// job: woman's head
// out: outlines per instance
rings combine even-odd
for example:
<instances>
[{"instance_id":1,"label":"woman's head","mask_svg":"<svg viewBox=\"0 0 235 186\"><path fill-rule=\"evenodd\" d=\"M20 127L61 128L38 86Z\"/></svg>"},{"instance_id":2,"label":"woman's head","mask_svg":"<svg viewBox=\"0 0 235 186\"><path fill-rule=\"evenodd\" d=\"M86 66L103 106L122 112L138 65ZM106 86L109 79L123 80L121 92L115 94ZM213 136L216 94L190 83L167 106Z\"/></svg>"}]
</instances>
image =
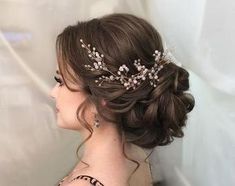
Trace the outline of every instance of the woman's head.
<instances>
[{"instance_id":1,"label":"woman's head","mask_svg":"<svg viewBox=\"0 0 235 186\"><path fill-rule=\"evenodd\" d=\"M142 147L148 148L152 148L158 145L165 145L171 142L174 137L183 137L182 127L186 125L187 113L193 109L194 105L194 100L192 96L184 91L189 90L189 73L184 69L172 63L166 64L162 70L158 73L159 80L156 87L150 85L150 78L143 81L134 89L128 89L119 81L103 81L101 86L95 82L102 76L110 76L109 72L100 70L90 70L85 67L88 65L92 65L95 61L88 56L88 51L82 47L81 40L88 45L95 48L99 53L104 55L103 59L110 72L117 73L119 69L124 63L129 70L128 74L137 74L138 71L133 62L137 59L141 59L141 65L145 65L146 69L151 69L155 63L153 54L155 50L164 53L161 37L154 27L150 25L147 21L129 14L111 14L100 18L78 23L73 26L69 26L58 36L56 45L57 47L58 67L67 89L65 95L69 95L69 100L64 99L63 104L67 102L73 103L72 109L79 107L77 111L77 119L83 126L92 132L91 126L89 124L92 119L86 122L87 117L83 117L87 110L97 112L101 118L114 123L120 133L124 134L126 140Z\"/></svg>"}]
</instances>

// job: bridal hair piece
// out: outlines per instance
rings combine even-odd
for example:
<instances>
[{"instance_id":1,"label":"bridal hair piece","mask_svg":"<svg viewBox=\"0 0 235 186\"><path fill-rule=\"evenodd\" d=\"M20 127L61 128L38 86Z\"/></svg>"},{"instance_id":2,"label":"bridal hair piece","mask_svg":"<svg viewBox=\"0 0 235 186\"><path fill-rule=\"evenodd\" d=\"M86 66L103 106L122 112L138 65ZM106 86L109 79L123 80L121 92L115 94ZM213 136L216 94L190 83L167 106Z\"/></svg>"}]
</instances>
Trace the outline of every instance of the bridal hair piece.
<instances>
[{"instance_id":1,"label":"bridal hair piece","mask_svg":"<svg viewBox=\"0 0 235 186\"><path fill-rule=\"evenodd\" d=\"M148 79L150 83L153 87L156 87L159 80L158 73L163 68L165 64L168 64L173 61L173 60L169 54L169 51L167 50L161 54L162 53L157 50L155 50L153 55L155 63L154 64L150 69L146 68L145 65L141 65L141 60L139 59L134 60L134 65L138 71L138 73L134 74L128 74L129 70L129 68L124 64L120 66L118 71L117 72L113 72L109 70L104 61L104 55L99 53L94 46L91 50L91 44L86 45L83 41L83 39L80 39L81 45L81 47L86 49L89 57L94 61L93 66L89 65L85 65L85 68L91 71L105 71L110 73L109 77L103 75L94 81L99 84L97 86L101 86L104 81L120 81L121 84L128 90L132 88L132 89L136 89L139 84L147 79Z\"/></svg>"}]
</instances>

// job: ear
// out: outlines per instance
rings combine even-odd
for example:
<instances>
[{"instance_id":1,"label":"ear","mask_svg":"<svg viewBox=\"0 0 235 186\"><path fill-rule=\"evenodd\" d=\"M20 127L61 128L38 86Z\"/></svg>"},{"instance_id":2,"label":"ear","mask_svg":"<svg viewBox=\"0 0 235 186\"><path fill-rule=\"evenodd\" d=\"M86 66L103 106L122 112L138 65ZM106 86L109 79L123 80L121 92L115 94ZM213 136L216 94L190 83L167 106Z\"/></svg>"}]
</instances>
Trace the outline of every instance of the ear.
<instances>
[{"instance_id":1,"label":"ear","mask_svg":"<svg viewBox=\"0 0 235 186\"><path fill-rule=\"evenodd\" d=\"M106 106L106 102L107 103L103 98L101 101L101 105L104 106Z\"/></svg>"},{"instance_id":2,"label":"ear","mask_svg":"<svg viewBox=\"0 0 235 186\"><path fill-rule=\"evenodd\" d=\"M92 113L97 113L97 110L94 104L91 104L90 108ZM103 99L102 98L100 104L101 102L101 106L106 107L107 102Z\"/></svg>"}]
</instances>

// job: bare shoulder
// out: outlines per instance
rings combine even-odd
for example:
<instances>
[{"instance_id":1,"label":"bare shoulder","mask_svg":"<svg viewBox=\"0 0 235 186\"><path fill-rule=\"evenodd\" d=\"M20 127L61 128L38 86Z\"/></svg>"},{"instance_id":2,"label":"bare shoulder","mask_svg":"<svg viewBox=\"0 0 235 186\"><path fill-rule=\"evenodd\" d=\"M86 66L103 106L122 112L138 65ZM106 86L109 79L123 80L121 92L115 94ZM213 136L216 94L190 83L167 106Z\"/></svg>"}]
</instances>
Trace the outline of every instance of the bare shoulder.
<instances>
[{"instance_id":1,"label":"bare shoulder","mask_svg":"<svg viewBox=\"0 0 235 186\"><path fill-rule=\"evenodd\" d=\"M91 186L91 183L85 180L79 179L80 180L75 180L65 185L68 186Z\"/></svg>"},{"instance_id":2,"label":"bare shoulder","mask_svg":"<svg viewBox=\"0 0 235 186\"><path fill-rule=\"evenodd\" d=\"M99 170L95 169L91 170L81 171L78 173L77 172L77 176L72 179L71 178L69 182L66 181L62 186L103 186L110 185L115 186L126 186L125 182L122 182L126 180L124 179L119 177L119 179L117 179L117 175L119 175L113 171L107 170L109 169L104 169L100 168Z\"/></svg>"},{"instance_id":3,"label":"bare shoulder","mask_svg":"<svg viewBox=\"0 0 235 186\"><path fill-rule=\"evenodd\" d=\"M118 161L108 161L97 163L92 169L88 169L81 171L77 172L76 175L85 175L89 176L85 179L87 180L81 179L75 179L71 182L70 182L62 186L91 186L94 181L94 180L100 182L100 184L95 184L98 186L108 185L117 186L127 186L127 181L129 177L132 172L136 167L136 164L135 164L131 161L125 159L124 163L122 163ZM132 176L130 181L130 185L141 186L145 185L146 186L150 186L149 182L151 181L151 177L150 170L147 164L143 162L146 156L146 155L143 150L134 146L134 147L130 148L130 152L128 154L129 157L136 160L140 163L140 166L136 172Z\"/></svg>"},{"instance_id":4,"label":"bare shoulder","mask_svg":"<svg viewBox=\"0 0 235 186\"><path fill-rule=\"evenodd\" d=\"M104 184L102 183L97 179L93 176L91 176L87 174L86 175L82 174L80 175L75 177L71 180L63 185L64 186L92 186L90 185L94 186L92 185L97 186L104 186Z\"/></svg>"}]
</instances>

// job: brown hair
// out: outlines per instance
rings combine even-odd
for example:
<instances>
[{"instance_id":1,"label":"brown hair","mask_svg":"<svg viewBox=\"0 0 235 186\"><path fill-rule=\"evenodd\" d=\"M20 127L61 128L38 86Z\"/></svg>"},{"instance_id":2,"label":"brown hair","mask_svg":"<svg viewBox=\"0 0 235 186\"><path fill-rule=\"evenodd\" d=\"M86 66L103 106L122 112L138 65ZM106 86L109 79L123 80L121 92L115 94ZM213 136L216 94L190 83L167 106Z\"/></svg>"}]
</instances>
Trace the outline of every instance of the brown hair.
<instances>
[{"instance_id":1,"label":"brown hair","mask_svg":"<svg viewBox=\"0 0 235 186\"><path fill-rule=\"evenodd\" d=\"M119 132L125 142L132 143L141 147L151 149L157 146L166 145L172 142L175 137L183 137L184 134L182 128L186 125L187 115L193 108L195 103L194 98L191 94L186 92L189 88L189 74L184 68L180 67L173 63L167 64L159 73L159 81L157 87L152 87L147 80L143 82L134 90L126 90L122 84L113 82L103 82L102 86L98 86L94 80L103 75L107 75L106 72L89 71L83 66L94 63L81 46L80 39L82 38L85 43L95 47L100 53L104 54L104 59L107 67L114 72L118 71L120 65L125 64L130 70L130 74L136 74L136 69L133 64L134 60L140 58L142 64L148 68L152 66L154 62L153 52L157 50L164 53L161 36L153 26L143 19L129 14L111 14L105 16L78 23L75 25L66 27L62 33L57 38L56 42L59 67L64 81L67 87L72 91L77 91L69 87L64 76L67 73L75 83L79 80L83 85L83 90L87 94L87 98L84 103L80 105L77 111L77 117L84 127L90 131L91 135L81 143L78 149L91 137L93 130L84 119L82 114L80 119L78 113L84 113L85 107L91 103L95 105L100 116L107 120L116 123ZM107 103L105 107L100 103L103 98ZM139 162L129 159L138 164L133 174L139 166Z\"/></svg>"}]
</instances>

